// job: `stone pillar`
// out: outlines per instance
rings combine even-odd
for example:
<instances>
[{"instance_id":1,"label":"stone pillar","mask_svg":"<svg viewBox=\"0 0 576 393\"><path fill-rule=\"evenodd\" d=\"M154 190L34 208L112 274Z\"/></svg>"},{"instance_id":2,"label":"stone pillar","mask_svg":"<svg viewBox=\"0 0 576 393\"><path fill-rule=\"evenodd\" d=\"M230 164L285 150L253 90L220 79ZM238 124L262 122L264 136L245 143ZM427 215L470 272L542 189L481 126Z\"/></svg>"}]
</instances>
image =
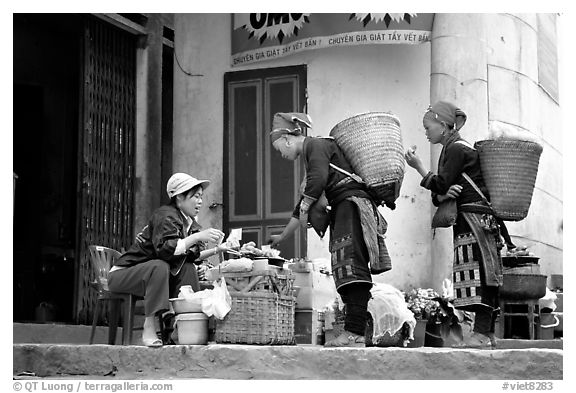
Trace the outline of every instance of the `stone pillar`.
<instances>
[{"instance_id":1,"label":"stone pillar","mask_svg":"<svg viewBox=\"0 0 576 393\"><path fill-rule=\"evenodd\" d=\"M462 109L468 116L466 124L461 131L462 137L473 144L476 140L486 138L488 126L487 61L487 53L485 27L486 14L443 14L437 13L434 20L431 42L431 88L430 99L431 103L441 100L452 102ZM451 278L451 269L453 256L452 229L437 229L432 239L432 268L431 275L435 288L439 289L444 278ZM430 167L436 172L438 159L442 145L431 145L431 158ZM436 208L432 207L432 215Z\"/></svg>"},{"instance_id":2,"label":"stone pillar","mask_svg":"<svg viewBox=\"0 0 576 393\"><path fill-rule=\"evenodd\" d=\"M137 52L137 78L136 105L137 109L136 120L136 161L135 166L134 229L136 234L145 225L153 210L160 205L161 186L161 155L162 89L162 47L163 27L160 17L151 13L146 26L148 34L139 37Z\"/></svg>"}]
</instances>

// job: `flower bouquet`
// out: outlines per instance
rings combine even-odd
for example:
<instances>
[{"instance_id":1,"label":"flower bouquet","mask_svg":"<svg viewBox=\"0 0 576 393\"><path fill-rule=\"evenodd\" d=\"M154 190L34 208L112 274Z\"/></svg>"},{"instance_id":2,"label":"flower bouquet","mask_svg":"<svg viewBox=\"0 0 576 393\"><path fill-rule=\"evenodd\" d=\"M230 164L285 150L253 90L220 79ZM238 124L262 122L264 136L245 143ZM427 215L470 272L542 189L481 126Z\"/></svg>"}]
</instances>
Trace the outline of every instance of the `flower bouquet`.
<instances>
[{"instance_id":1,"label":"flower bouquet","mask_svg":"<svg viewBox=\"0 0 576 393\"><path fill-rule=\"evenodd\" d=\"M431 289L423 289L421 288L413 289L404 294L408 308L413 312L417 320L427 320L426 336L425 345L435 347L450 346L455 343L461 342L466 334L469 334L473 320L473 313L456 309L453 304L453 285L450 280L445 279L442 286L442 296Z\"/></svg>"},{"instance_id":2,"label":"flower bouquet","mask_svg":"<svg viewBox=\"0 0 576 393\"><path fill-rule=\"evenodd\" d=\"M442 309L438 300L440 297L438 293L432 289L414 288L404 294L405 300L408 307L413 313L416 320L426 320L436 316L438 313L442 313Z\"/></svg>"}]
</instances>

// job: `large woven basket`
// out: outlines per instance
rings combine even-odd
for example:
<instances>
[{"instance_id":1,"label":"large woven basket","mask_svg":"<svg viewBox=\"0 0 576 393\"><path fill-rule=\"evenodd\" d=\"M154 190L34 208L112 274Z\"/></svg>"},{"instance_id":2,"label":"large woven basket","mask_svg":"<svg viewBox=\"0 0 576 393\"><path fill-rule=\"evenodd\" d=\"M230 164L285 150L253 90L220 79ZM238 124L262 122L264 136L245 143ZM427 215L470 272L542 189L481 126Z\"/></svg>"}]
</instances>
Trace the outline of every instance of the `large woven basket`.
<instances>
[{"instance_id":1,"label":"large woven basket","mask_svg":"<svg viewBox=\"0 0 576 393\"><path fill-rule=\"evenodd\" d=\"M372 112L357 115L342 121L335 126L330 133L341 149L354 170L374 192L381 201L394 202L399 195L405 169L405 163L399 119L390 113Z\"/></svg>"},{"instance_id":2,"label":"large woven basket","mask_svg":"<svg viewBox=\"0 0 576 393\"><path fill-rule=\"evenodd\" d=\"M295 307L295 298L291 296L278 295L277 293L261 292L240 292L230 291L232 302L230 311L223 320L216 320L215 339L217 343L274 345L295 345L294 329Z\"/></svg>"},{"instance_id":3,"label":"large woven basket","mask_svg":"<svg viewBox=\"0 0 576 393\"><path fill-rule=\"evenodd\" d=\"M539 299L546 294L546 288L547 276L539 274L522 274L508 273L504 272L503 277L503 284L500 288L499 293L499 297L506 299L520 299L524 300L529 299Z\"/></svg>"},{"instance_id":4,"label":"large woven basket","mask_svg":"<svg viewBox=\"0 0 576 393\"><path fill-rule=\"evenodd\" d=\"M542 152L542 146L534 142L514 140L497 139L491 140L478 141L475 145L479 153L482 172L489 193L492 206L496 215L504 220L511 221L520 221L526 217L530 206L537 174L540 156Z\"/></svg>"}]
</instances>

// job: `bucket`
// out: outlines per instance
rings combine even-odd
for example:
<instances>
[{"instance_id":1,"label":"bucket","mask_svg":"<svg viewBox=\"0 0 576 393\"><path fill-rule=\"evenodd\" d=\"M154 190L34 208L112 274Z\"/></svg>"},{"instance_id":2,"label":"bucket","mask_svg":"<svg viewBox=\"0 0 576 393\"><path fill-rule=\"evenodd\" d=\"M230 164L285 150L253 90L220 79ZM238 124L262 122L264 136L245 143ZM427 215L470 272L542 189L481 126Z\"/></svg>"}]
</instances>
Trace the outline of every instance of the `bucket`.
<instances>
[{"instance_id":1,"label":"bucket","mask_svg":"<svg viewBox=\"0 0 576 393\"><path fill-rule=\"evenodd\" d=\"M208 341L208 317L203 313L185 313L176 315L176 323L178 334L178 343L181 344L202 345L206 345Z\"/></svg>"},{"instance_id":2,"label":"bucket","mask_svg":"<svg viewBox=\"0 0 576 393\"><path fill-rule=\"evenodd\" d=\"M540 319L539 327L538 332L538 338L545 340L550 340L554 339L554 328L559 325L559 320L555 313L540 313L539 317Z\"/></svg>"}]
</instances>

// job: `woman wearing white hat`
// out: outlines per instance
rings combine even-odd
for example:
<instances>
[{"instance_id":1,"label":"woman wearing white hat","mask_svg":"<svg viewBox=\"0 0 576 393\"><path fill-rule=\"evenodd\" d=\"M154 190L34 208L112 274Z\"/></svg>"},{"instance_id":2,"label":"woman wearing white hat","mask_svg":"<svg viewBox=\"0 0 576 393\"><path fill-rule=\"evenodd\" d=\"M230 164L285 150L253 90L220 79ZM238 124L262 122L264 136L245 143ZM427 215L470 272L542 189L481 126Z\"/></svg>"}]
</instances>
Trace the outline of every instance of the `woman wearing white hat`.
<instances>
[{"instance_id":1,"label":"woman wearing white hat","mask_svg":"<svg viewBox=\"0 0 576 393\"><path fill-rule=\"evenodd\" d=\"M211 249L205 250L207 242L217 243L225 235L220 230L213 228L203 230L195 219L202 204L202 196L210 181L197 179L185 173L176 173L167 181L167 193L171 199L170 203L155 210L146 226L140 235L141 240L137 240L115 263L109 273L108 282L110 291L130 293L144 297L145 318L143 336L144 344L151 347L163 346L161 316L170 309L169 298L177 297L180 286L191 285L195 292L199 290L199 283L195 264L199 264L207 257L229 249L224 243Z\"/></svg>"}]
</instances>

